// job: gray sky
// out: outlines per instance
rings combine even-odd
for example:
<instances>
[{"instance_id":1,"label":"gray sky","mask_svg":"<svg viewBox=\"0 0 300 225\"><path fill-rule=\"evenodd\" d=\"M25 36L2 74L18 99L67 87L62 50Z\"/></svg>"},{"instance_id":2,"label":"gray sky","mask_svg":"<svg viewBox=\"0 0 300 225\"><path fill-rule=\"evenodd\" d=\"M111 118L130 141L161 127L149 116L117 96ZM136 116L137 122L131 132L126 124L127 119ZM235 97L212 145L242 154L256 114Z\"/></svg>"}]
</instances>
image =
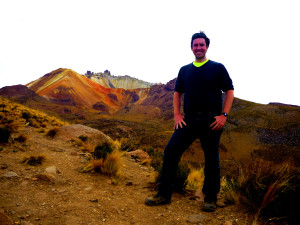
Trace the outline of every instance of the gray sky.
<instances>
[{"instance_id":1,"label":"gray sky","mask_svg":"<svg viewBox=\"0 0 300 225\"><path fill-rule=\"evenodd\" d=\"M223 63L227 69L234 83L236 97L259 103L279 102L290 104L300 105L300 98L298 90L299 80L299 69L300 35L299 28L300 16L297 0L280 1L276 0L253 0L249 1L237 0L212 0L208 1L194 0L153 0L149 1L137 0L31 0L0 0L0 87L19 84L26 84L58 68L68 68L82 74L89 70L95 72L102 72L107 69L114 75L129 75L145 81L157 83L165 83L176 77L181 66L192 62L194 58L190 48L190 40L193 33L203 30L211 40L211 44L207 54L209 59Z\"/></svg>"}]
</instances>

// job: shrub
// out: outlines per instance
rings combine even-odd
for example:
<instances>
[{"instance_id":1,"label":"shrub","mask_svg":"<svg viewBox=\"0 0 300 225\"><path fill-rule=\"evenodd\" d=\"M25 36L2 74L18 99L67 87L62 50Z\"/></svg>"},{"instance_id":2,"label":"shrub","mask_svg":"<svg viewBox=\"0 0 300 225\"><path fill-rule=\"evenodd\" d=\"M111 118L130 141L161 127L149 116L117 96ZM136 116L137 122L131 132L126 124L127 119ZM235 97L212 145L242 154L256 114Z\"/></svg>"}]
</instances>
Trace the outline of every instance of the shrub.
<instances>
[{"instance_id":1,"label":"shrub","mask_svg":"<svg viewBox=\"0 0 300 225\"><path fill-rule=\"evenodd\" d=\"M112 152L107 154L106 159L100 158L102 159L93 159L79 172L96 172L101 173L112 176L119 176L121 168L122 168L122 161L121 159L124 153L117 150L115 150Z\"/></svg>"},{"instance_id":2,"label":"shrub","mask_svg":"<svg viewBox=\"0 0 300 225\"><path fill-rule=\"evenodd\" d=\"M108 154L112 152L113 150L109 142L105 142L104 144L100 145L101 144L96 145L95 150L94 148L94 152L93 154L95 159L106 159L107 155Z\"/></svg>"},{"instance_id":3,"label":"shrub","mask_svg":"<svg viewBox=\"0 0 300 225\"><path fill-rule=\"evenodd\" d=\"M103 159L97 159L99 160L92 159L87 165L80 170L80 172L101 172L103 167Z\"/></svg>"},{"instance_id":4,"label":"shrub","mask_svg":"<svg viewBox=\"0 0 300 225\"><path fill-rule=\"evenodd\" d=\"M23 156L22 160L21 161L22 165L23 164L34 166L41 164L46 160L46 157L43 155L38 155L36 156Z\"/></svg>"},{"instance_id":5,"label":"shrub","mask_svg":"<svg viewBox=\"0 0 300 225\"><path fill-rule=\"evenodd\" d=\"M221 184L221 193L223 194L225 202L229 204L234 204L239 203L239 199L240 197L238 191L239 186L238 185L239 183L233 179L233 178L228 181L226 178L227 177L222 177Z\"/></svg>"},{"instance_id":6,"label":"shrub","mask_svg":"<svg viewBox=\"0 0 300 225\"><path fill-rule=\"evenodd\" d=\"M31 119L31 114L29 112L25 111L26 112L22 112L22 118L23 118L27 121L25 122L29 122L30 117Z\"/></svg>"},{"instance_id":7,"label":"shrub","mask_svg":"<svg viewBox=\"0 0 300 225\"><path fill-rule=\"evenodd\" d=\"M34 119L30 119L29 121L29 125L32 127L39 128L40 127L40 123L36 120Z\"/></svg>"},{"instance_id":8,"label":"shrub","mask_svg":"<svg viewBox=\"0 0 300 225\"><path fill-rule=\"evenodd\" d=\"M11 134L10 128L9 130L7 127L0 127L0 143L8 143L9 138Z\"/></svg>"},{"instance_id":9,"label":"shrub","mask_svg":"<svg viewBox=\"0 0 300 225\"><path fill-rule=\"evenodd\" d=\"M135 145L134 144L130 139L126 138L121 138L120 141L119 140L121 147L120 145L120 150L125 151L131 151L135 149Z\"/></svg>"},{"instance_id":10,"label":"shrub","mask_svg":"<svg viewBox=\"0 0 300 225\"><path fill-rule=\"evenodd\" d=\"M110 175L118 176L122 167L122 163L121 159L123 155L123 153L117 150L116 150L111 153L106 156L108 157L104 160L103 169L103 173Z\"/></svg>"},{"instance_id":11,"label":"shrub","mask_svg":"<svg viewBox=\"0 0 300 225\"><path fill-rule=\"evenodd\" d=\"M115 141L109 141L109 143L112 149L115 150L121 150L121 142L117 140L113 140Z\"/></svg>"},{"instance_id":12,"label":"shrub","mask_svg":"<svg viewBox=\"0 0 300 225\"><path fill-rule=\"evenodd\" d=\"M57 133L58 129L59 128L55 127L53 128L52 128L49 130L48 131L46 134L46 136L51 137L49 138L54 138L54 137Z\"/></svg>"}]
</instances>

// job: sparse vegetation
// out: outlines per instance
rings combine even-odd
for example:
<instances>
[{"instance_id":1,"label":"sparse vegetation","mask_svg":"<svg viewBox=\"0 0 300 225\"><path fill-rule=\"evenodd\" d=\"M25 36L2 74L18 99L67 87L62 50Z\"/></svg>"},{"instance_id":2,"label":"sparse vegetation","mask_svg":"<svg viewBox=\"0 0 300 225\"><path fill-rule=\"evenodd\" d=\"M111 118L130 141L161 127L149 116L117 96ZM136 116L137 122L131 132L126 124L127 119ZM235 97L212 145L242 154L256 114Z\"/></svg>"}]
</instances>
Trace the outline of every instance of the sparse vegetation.
<instances>
[{"instance_id":1,"label":"sparse vegetation","mask_svg":"<svg viewBox=\"0 0 300 225\"><path fill-rule=\"evenodd\" d=\"M54 138L57 133L58 129L57 127L54 127L49 130L48 131L46 135L47 136L51 138Z\"/></svg>"},{"instance_id":2,"label":"sparse vegetation","mask_svg":"<svg viewBox=\"0 0 300 225\"><path fill-rule=\"evenodd\" d=\"M103 159L94 160L96 159L91 159L91 161L84 167L79 171L83 173L94 172L98 172L100 173L103 167Z\"/></svg>"},{"instance_id":3,"label":"sparse vegetation","mask_svg":"<svg viewBox=\"0 0 300 225\"><path fill-rule=\"evenodd\" d=\"M121 159L124 153L118 150L114 150L106 155L105 158L93 159L83 168L82 168L80 172L95 172L102 173L107 175L119 177L120 171L122 167L122 163Z\"/></svg>"},{"instance_id":4,"label":"sparse vegetation","mask_svg":"<svg viewBox=\"0 0 300 225\"><path fill-rule=\"evenodd\" d=\"M12 133L17 132L18 128L24 126L24 125L33 127L38 128L42 127L43 128L57 126L55 127L63 126L64 122L56 118L57 117L50 116L37 110L31 109L2 97L0 97L0 106L2 109L0 112L0 124L4 127L8 128Z\"/></svg>"},{"instance_id":5,"label":"sparse vegetation","mask_svg":"<svg viewBox=\"0 0 300 225\"><path fill-rule=\"evenodd\" d=\"M1 109L2 107L1 111L3 112L5 107L7 106L4 104L0 104ZM1 118L0 117L0 119L1 119Z\"/></svg>"},{"instance_id":6,"label":"sparse vegetation","mask_svg":"<svg viewBox=\"0 0 300 225\"><path fill-rule=\"evenodd\" d=\"M11 134L11 131L6 127L0 127L0 143L8 143L9 138Z\"/></svg>"},{"instance_id":7,"label":"sparse vegetation","mask_svg":"<svg viewBox=\"0 0 300 225\"><path fill-rule=\"evenodd\" d=\"M245 169L240 171L239 179L235 180L225 181L222 187L226 200L232 203L239 203L244 205L254 213L254 224L256 224L259 217L271 219L272 218L284 218L288 220L292 220L297 216L295 207L300 200L300 176L299 169L295 168L289 161L279 164L275 164L271 162L260 159L254 159Z\"/></svg>"},{"instance_id":8,"label":"sparse vegetation","mask_svg":"<svg viewBox=\"0 0 300 225\"><path fill-rule=\"evenodd\" d=\"M226 177L222 177L221 184L221 192L223 195L227 204L239 204L239 196L240 198L238 191L238 182L236 181L232 178L229 180L226 179Z\"/></svg>"},{"instance_id":9,"label":"sparse vegetation","mask_svg":"<svg viewBox=\"0 0 300 225\"><path fill-rule=\"evenodd\" d=\"M106 159L104 160L102 172L109 175L118 176L120 175L120 171L122 167L122 163L121 159L124 153L117 150L114 150L114 151L107 155Z\"/></svg>"},{"instance_id":10,"label":"sparse vegetation","mask_svg":"<svg viewBox=\"0 0 300 225\"><path fill-rule=\"evenodd\" d=\"M46 156L44 155L37 155L35 156L23 156L22 160L21 158L21 163L24 164L34 166L42 164L46 159Z\"/></svg>"},{"instance_id":11,"label":"sparse vegetation","mask_svg":"<svg viewBox=\"0 0 300 225\"><path fill-rule=\"evenodd\" d=\"M29 122L31 117L31 116L30 112L27 111L23 111L25 112L22 112L22 118L26 120L26 122Z\"/></svg>"},{"instance_id":12,"label":"sparse vegetation","mask_svg":"<svg viewBox=\"0 0 300 225\"><path fill-rule=\"evenodd\" d=\"M124 151L120 151L121 143L118 141L108 141L101 144L97 144L94 150L93 155L93 159L79 172L97 172L112 176L114 176L118 177L121 169L122 167L122 161L121 159L124 154Z\"/></svg>"},{"instance_id":13,"label":"sparse vegetation","mask_svg":"<svg viewBox=\"0 0 300 225\"><path fill-rule=\"evenodd\" d=\"M107 155L113 151L113 149L110 143L108 142L103 143L105 144L99 145L101 144L96 145L95 149L94 150L93 155L95 159L103 159L105 160L107 156Z\"/></svg>"},{"instance_id":14,"label":"sparse vegetation","mask_svg":"<svg viewBox=\"0 0 300 225\"><path fill-rule=\"evenodd\" d=\"M132 140L128 138L121 138L119 141L121 145L120 148L120 150L125 151L131 151L135 149L136 148Z\"/></svg>"},{"instance_id":15,"label":"sparse vegetation","mask_svg":"<svg viewBox=\"0 0 300 225\"><path fill-rule=\"evenodd\" d=\"M200 169L191 168L191 169L185 182L185 188L188 190L202 190L203 185L204 181L204 168L202 167L198 168Z\"/></svg>"},{"instance_id":16,"label":"sparse vegetation","mask_svg":"<svg viewBox=\"0 0 300 225\"><path fill-rule=\"evenodd\" d=\"M151 166L157 171L161 171L162 164L163 160L163 154L161 152L155 151L155 149L151 147L146 150L147 154L148 153L152 160L151 161Z\"/></svg>"}]
</instances>

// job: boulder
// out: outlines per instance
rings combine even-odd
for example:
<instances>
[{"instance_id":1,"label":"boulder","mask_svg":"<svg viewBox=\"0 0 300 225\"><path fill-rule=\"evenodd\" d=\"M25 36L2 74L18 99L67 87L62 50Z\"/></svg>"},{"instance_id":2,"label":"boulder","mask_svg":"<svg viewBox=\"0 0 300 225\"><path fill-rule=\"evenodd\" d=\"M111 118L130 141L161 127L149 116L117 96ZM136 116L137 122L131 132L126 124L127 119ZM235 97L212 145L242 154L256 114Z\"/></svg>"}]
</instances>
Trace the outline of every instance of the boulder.
<instances>
[{"instance_id":1,"label":"boulder","mask_svg":"<svg viewBox=\"0 0 300 225\"><path fill-rule=\"evenodd\" d=\"M137 159L141 161L143 161L150 158L150 156L145 151L138 149L137 150L128 152L126 154L127 156Z\"/></svg>"},{"instance_id":2,"label":"boulder","mask_svg":"<svg viewBox=\"0 0 300 225\"><path fill-rule=\"evenodd\" d=\"M103 132L93 128L79 124L73 124L69 125L63 126L59 128L57 133L56 138L61 138L65 140L76 139L74 140L78 139L79 136L87 136L88 138L88 142L94 142L97 144L102 144L106 142L111 140L111 138L103 133Z\"/></svg>"}]
</instances>

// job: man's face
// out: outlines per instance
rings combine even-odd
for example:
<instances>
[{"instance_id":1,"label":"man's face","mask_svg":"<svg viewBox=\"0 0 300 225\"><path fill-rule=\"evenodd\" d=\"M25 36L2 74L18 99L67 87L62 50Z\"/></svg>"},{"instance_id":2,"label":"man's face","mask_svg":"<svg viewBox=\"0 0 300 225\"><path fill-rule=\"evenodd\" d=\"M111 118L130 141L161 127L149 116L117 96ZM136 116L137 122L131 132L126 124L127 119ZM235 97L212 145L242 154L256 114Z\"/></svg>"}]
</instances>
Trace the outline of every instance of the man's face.
<instances>
[{"instance_id":1,"label":"man's face","mask_svg":"<svg viewBox=\"0 0 300 225\"><path fill-rule=\"evenodd\" d=\"M206 46L206 43L204 38L197 38L193 40L192 49L193 52L197 60L200 60L205 59L206 53L208 49L208 46Z\"/></svg>"}]
</instances>

